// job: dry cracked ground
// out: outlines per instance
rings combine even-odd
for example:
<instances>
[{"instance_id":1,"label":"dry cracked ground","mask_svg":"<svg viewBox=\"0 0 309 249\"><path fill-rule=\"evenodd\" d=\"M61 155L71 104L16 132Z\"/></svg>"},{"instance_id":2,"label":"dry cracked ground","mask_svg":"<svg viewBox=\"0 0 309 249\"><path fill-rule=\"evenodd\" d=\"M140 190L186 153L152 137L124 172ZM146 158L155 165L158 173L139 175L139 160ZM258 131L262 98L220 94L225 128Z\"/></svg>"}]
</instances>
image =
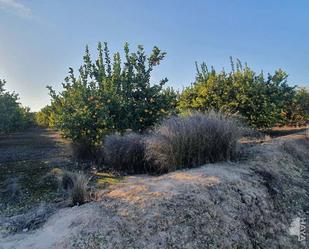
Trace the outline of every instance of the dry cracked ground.
<instances>
[{"instance_id":1,"label":"dry cracked ground","mask_svg":"<svg viewBox=\"0 0 309 249\"><path fill-rule=\"evenodd\" d=\"M96 201L80 206L53 209L45 220L33 229L13 232L2 232L0 238L0 248L29 248L33 249L64 248L199 248L307 248L308 239L301 241L294 235L289 232L291 223L296 217L304 218L308 217L309 161L309 142L303 133L299 133L255 143L244 141L241 161L210 164L194 169L178 171L160 176L149 176L143 175L126 177L123 181L100 191ZM8 218L5 224L10 224Z\"/></svg>"}]
</instances>

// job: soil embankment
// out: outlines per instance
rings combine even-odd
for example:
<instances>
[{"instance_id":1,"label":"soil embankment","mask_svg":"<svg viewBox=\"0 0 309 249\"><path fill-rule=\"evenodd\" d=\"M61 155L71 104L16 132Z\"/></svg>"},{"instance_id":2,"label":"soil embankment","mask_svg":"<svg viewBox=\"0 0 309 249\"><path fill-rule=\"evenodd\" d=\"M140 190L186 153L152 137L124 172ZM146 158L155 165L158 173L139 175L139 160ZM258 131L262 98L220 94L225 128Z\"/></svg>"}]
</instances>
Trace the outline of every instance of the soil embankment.
<instances>
[{"instance_id":1,"label":"soil embankment","mask_svg":"<svg viewBox=\"0 0 309 249\"><path fill-rule=\"evenodd\" d=\"M46 221L43 227L31 232L16 234L0 239L0 248L29 248L34 249L59 248L268 248L306 248L305 241L301 242L289 233L290 223L296 218L305 218L308 209L309 171L309 142L302 133L274 139L260 144L247 144L244 153L246 159L236 163L231 162L210 164L195 169L178 171L157 177L153 176L134 176L128 177L121 183L101 192L99 201L90 203L79 207L61 209Z\"/></svg>"}]
</instances>

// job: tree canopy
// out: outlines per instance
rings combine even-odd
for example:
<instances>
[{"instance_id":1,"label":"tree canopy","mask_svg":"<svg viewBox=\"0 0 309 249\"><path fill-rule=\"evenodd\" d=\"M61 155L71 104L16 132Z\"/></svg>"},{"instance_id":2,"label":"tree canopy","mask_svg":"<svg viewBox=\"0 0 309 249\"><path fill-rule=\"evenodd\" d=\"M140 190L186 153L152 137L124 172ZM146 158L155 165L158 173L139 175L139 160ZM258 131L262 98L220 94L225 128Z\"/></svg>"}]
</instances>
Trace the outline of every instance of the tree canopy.
<instances>
[{"instance_id":1,"label":"tree canopy","mask_svg":"<svg viewBox=\"0 0 309 249\"><path fill-rule=\"evenodd\" d=\"M5 90L6 81L0 79L0 133L6 133L13 132L24 129L30 126L33 122L33 115L30 111L30 109L26 107L22 107L18 101L19 99L18 94L9 92Z\"/></svg>"},{"instance_id":2,"label":"tree canopy","mask_svg":"<svg viewBox=\"0 0 309 249\"><path fill-rule=\"evenodd\" d=\"M97 58L93 61L87 46L83 58L83 64L81 65L77 75L71 67L68 75L65 79L62 92L56 93L50 86L49 88L52 99L51 107L53 111L55 126L61 130L65 136L70 138L74 141L87 139L92 144L97 144L101 142L104 135L113 131L123 132L128 129L135 131L141 132L152 126L163 117L170 114L175 110L176 104L176 93L170 88L164 88L165 83L168 82L166 78L157 83L151 83L151 74L156 66L165 58L166 53L161 51L157 46L153 48L151 54L147 57L143 46L138 46L137 51L132 53L129 49L127 42L124 47L124 56L123 63L119 52L115 53L111 58L109 49L107 43L99 43L97 47L98 54Z\"/></svg>"},{"instance_id":3,"label":"tree canopy","mask_svg":"<svg viewBox=\"0 0 309 249\"><path fill-rule=\"evenodd\" d=\"M231 65L232 69L229 73L224 70L218 72L212 67L210 70L204 62L200 65L196 64L197 73L195 82L189 87L182 92L178 106L181 111L192 110L206 111L210 110L214 110L241 115L251 126L259 128L266 128L282 122L286 117L287 107L292 104L295 93L295 87L287 85L287 73L280 69L273 74L269 74L265 77L263 73L255 73L247 64L243 65L238 59L235 63L231 58Z\"/></svg>"}]
</instances>

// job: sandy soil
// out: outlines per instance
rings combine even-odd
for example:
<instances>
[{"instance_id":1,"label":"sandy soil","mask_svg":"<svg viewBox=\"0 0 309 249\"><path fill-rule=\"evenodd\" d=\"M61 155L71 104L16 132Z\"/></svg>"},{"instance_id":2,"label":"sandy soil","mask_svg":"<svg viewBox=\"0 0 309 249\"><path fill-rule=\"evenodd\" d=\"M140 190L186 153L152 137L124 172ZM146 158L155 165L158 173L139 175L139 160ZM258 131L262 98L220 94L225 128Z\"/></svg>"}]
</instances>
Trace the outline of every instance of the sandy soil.
<instances>
[{"instance_id":1,"label":"sandy soil","mask_svg":"<svg viewBox=\"0 0 309 249\"><path fill-rule=\"evenodd\" d=\"M301 133L295 136L287 136L251 146L247 144L244 153L245 160L235 163L230 162L213 164L209 164L195 169L179 171L157 177L153 176L134 176L128 177L121 183L102 191L99 195L99 200L79 207L61 209L47 220L42 228L31 231L0 238L0 248L29 248L33 249L64 248L306 248L306 242L299 242L297 237L289 235L289 225L295 217L306 217L308 208L308 195L309 143Z\"/></svg>"}]
</instances>

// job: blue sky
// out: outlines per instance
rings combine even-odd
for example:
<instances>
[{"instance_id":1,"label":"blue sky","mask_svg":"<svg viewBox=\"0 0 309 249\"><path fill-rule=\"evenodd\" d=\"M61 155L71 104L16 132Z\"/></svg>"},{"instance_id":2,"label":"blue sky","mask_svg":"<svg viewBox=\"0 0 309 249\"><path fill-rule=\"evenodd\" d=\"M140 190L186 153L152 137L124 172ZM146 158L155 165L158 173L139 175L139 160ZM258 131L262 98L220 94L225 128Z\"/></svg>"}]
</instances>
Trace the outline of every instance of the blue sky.
<instances>
[{"instance_id":1,"label":"blue sky","mask_svg":"<svg viewBox=\"0 0 309 249\"><path fill-rule=\"evenodd\" d=\"M14 90L19 93L23 104L29 106L36 111L50 102L46 85L53 85L58 91L70 67L76 68L80 65L85 45L88 44L94 53L97 41L107 41L112 52L121 51L124 43L128 41L133 51L137 44L142 44L148 52L155 44L167 53L167 57L154 73L154 81L165 77L169 79L168 85L180 90L194 81L195 71L194 61L204 61L218 69L225 68L229 69L229 55L238 58L258 71L271 72L278 68L286 70L289 75L289 83L309 87L309 1L305 0L197 0L193 1L171 0L112 0L108 1L56 0L0 0L0 78L4 78L8 81L7 90Z\"/></svg>"}]
</instances>

